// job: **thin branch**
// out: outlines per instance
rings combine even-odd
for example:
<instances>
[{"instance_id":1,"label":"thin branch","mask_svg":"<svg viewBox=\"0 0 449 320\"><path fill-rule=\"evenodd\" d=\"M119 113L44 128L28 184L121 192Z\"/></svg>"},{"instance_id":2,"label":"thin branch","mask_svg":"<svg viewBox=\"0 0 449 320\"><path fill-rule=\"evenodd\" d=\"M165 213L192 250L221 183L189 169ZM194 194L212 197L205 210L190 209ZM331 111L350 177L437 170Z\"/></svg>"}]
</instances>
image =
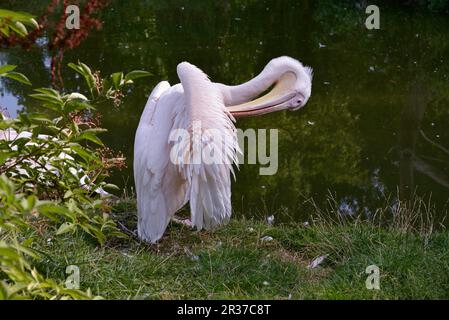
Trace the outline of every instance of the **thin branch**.
<instances>
[{"instance_id":1,"label":"thin branch","mask_svg":"<svg viewBox=\"0 0 449 320\"><path fill-rule=\"evenodd\" d=\"M437 143L433 141L429 138L427 137L423 131L424 130L420 130L420 132L422 136L425 140L433 145L439 149L447 154L449 154L449 150Z\"/></svg>"}]
</instances>

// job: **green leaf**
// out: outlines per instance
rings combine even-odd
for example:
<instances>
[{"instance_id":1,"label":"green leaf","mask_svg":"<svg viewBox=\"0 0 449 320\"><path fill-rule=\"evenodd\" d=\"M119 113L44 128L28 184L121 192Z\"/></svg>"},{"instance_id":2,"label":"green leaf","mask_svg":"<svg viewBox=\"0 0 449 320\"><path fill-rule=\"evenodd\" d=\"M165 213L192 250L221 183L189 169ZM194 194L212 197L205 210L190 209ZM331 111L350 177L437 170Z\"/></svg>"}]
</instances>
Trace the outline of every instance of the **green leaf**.
<instances>
[{"instance_id":1,"label":"green leaf","mask_svg":"<svg viewBox=\"0 0 449 320\"><path fill-rule=\"evenodd\" d=\"M61 225L58 229L56 233L56 235L60 235L68 232L72 232L76 230L76 225L72 223L66 222L62 224Z\"/></svg>"},{"instance_id":2,"label":"green leaf","mask_svg":"<svg viewBox=\"0 0 449 320\"><path fill-rule=\"evenodd\" d=\"M38 206L38 211L54 220L58 220L61 218L57 215L68 217L72 216L71 212L66 208L58 205L51 202L45 201L46 202L41 202Z\"/></svg>"},{"instance_id":3,"label":"green leaf","mask_svg":"<svg viewBox=\"0 0 449 320\"><path fill-rule=\"evenodd\" d=\"M53 96L60 99L61 97L58 91L55 90L51 88L37 88L39 89L34 89L35 92L41 93L47 95Z\"/></svg>"},{"instance_id":4,"label":"green leaf","mask_svg":"<svg viewBox=\"0 0 449 320\"><path fill-rule=\"evenodd\" d=\"M4 65L0 67L0 74L3 74L14 70L18 66L12 65Z\"/></svg>"},{"instance_id":5,"label":"green leaf","mask_svg":"<svg viewBox=\"0 0 449 320\"><path fill-rule=\"evenodd\" d=\"M9 27L13 30L19 35L23 37L25 37L28 33L28 32L25 26L22 22L18 21L13 22L15 23L9 24Z\"/></svg>"},{"instance_id":6,"label":"green leaf","mask_svg":"<svg viewBox=\"0 0 449 320\"><path fill-rule=\"evenodd\" d=\"M95 78L90 68L85 64L79 61L78 65L77 65L73 63L69 63L68 66L83 76L85 79L91 94L93 95L95 87Z\"/></svg>"},{"instance_id":7,"label":"green leaf","mask_svg":"<svg viewBox=\"0 0 449 320\"><path fill-rule=\"evenodd\" d=\"M68 66L83 76L84 76L83 69L79 66L73 63L69 63Z\"/></svg>"},{"instance_id":8,"label":"green leaf","mask_svg":"<svg viewBox=\"0 0 449 320\"><path fill-rule=\"evenodd\" d=\"M113 190L120 191L120 189L117 185L111 184L105 184L103 187L103 188Z\"/></svg>"},{"instance_id":9,"label":"green leaf","mask_svg":"<svg viewBox=\"0 0 449 320\"><path fill-rule=\"evenodd\" d=\"M24 75L20 73L14 72L8 72L10 73L2 74L1 76L9 78L17 81L27 85L32 85L32 84L28 78Z\"/></svg>"},{"instance_id":10,"label":"green leaf","mask_svg":"<svg viewBox=\"0 0 449 320\"><path fill-rule=\"evenodd\" d=\"M28 247L34 242L35 238L31 237L26 239L22 242L22 246L27 247Z\"/></svg>"},{"instance_id":11,"label":"green leaf","mask_svg":"<svg viewBox=\"0 0 449 320\"><path fill-rule=\"evenodd\" d=\"M0 257L6 257L15 260L20 260L21 257L20 256L17 252L16 250L12 250L11 248L7 247L0 247Z\"/></svg>"},{"instance_id":12,"label":"green leaf","mask_svg":"<svg viewBox=\"0 0 449 320\"><path fill-rule=\"evenodd\" d=\"M63 102L61 98L55 96L50 94L38 93L36 94L30 94L29 96L33 98L38 100L47 102L53 105L62 106Z\"/></svg>"},{"instance_id":13,"label":"green leaf","mask_svg":"<svg viewBox=\"0 0 449 320\"><path fill-rule=\"evenodd\" d=\"M85 64L80 62L79 64L80 64L83 70L85 79L89 88L92 94L94 92L95 86L95 79L92 73L90 68L86 65Z\"/></svg>"},{"instance_id":14,"label":"green leaf","mask_svg":"<svg viewBox=\"0 0 449 320\"><path fill-rule=\"evenodd\" d=\"M84 133L88 132L90 133L99 134L107 132L109 130L102 128L89 128L91 129L87 129L83 131Z\"/></svg>"},{"instance_id":15,"label":"green leaf","mask_svg":"<svg viewBox=\"0 0 449 320\"><path fill-rule=\"evenodd\" d=\"M73 192L71 190L67 190L64 195L64 199L65 199L69 198L73 196Z\"/></svg>"},{"instance_id":16,"label":"green leaf","mask_svg":"<svg viewBox=\"0 0 449 320\"><path fill-rule=\"evenodd\" d=\"M20 12L3 9L0 9L0 18L8 18L12 20L26 21L34 18L34 16L28 13L24 12Z\"/></svg>"},{"instance_id":17,"label":"green leaf","mask_svg":"<svg viewBox=\"0 0 449 320\"><path fill-rule=\"evenodd\" d=\"M92 109L92 108L89 102L84 100L78 99L74 99L70 100L65 102L67 103L64 103L63 108L64 112L68 114L69 113L76 111L80 111L86 109Z\"/></svg>"},{"instance_id":18,"label":"green leaf","mask_svg":"<svg viewBox=\"0 0 449 320\"><path fill-rule=\"evenodd\" d=\"M85 64L81 62L79 62L79 64L83 70L85 74L89 74L92 75L92 71L91 71L90 67L89 67Z\"/></svg>"},{"instance_id":19,"label":"green leaf","mask_svg":"<svg viewBox=\"0 0 449 320\"><path fill-rule=\"evenodd\" d=\"M33 114L29 114L29 119L34 123L48 125L52 125L52 122L48 115L43 113L31 113Z\"/></svg>"},{"instance_id":20,"label":"green leaf","mask_svg":"<svg viewBox=\"0 0 449 320\"><path fill-rule=\"evenodd\" d=\"M103 146L104 145L102 141L97 137L97 133L103 132L107 130L97 128L95 129L89 129L85 131L83 131L80 135L75 138L75 141L86 140L90 141L101 146Z\"/></svg>"},{"instance_id":21,"label":"green leaf","mask_svg":"<svg viewBox=\"0 0 449 320\"><path fill-rule=\"evenodd\" d=\"M105 80L104 78L103 85L103 93L106 94L111 88L113 84L111 79L107 78Z\"/></svg>"},{"instance_id":22,"label":"green leaf","mask_svg":"<svg viewBox=\"0 0 449 320\"><path fill-rule=\"evenodd\" d=\"M145 71L135 70L136 71L132 71L127 74L126 74L125 78L125 82L131 81L136 79L146 77L151 76L151 73Z\"/></svg>"},{"instance_id":23,"label":"green leaf","mask_svg":"<svg viewBox=\"0 0 449 320\"><path fill-rule=\"evenodd\" d=\"M114 87L114 88L118 90L122 84L123 78L123 72L118 72L113 74L112 73L111 77Z\"/></svg>"},{"instance_id":24,"label":"green leaf","mask_svg":"<svg viewBox=\"0 0 449 320\"><path fill-rule=\"evenodd\" d=\"M85 161L88 163L88 162L93 161L94 157L95 159L94 155L84 148L82 147L78 144L73 144L75 145L70 145L70 148Z\"/></svg>"}]
</instances>

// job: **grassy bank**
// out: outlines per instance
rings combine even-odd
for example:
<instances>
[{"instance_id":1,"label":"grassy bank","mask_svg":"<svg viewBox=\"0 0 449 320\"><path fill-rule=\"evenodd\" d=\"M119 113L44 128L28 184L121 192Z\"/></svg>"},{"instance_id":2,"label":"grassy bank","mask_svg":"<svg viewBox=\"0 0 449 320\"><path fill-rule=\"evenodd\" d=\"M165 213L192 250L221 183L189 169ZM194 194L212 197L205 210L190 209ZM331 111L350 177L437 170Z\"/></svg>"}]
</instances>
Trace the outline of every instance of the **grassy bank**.
<instances>
[{"instance_id":1,"label":"grassy bank","mask_svg":"<svg viewBox=\"0 0 449 320\"><path fill-rule=\"evenodd\" d=\"M429 229L415 230L397 222L387 227L380 227L373 223L357 221L333 221L318 219L309 225L297 224L269 225L265 222L240 219L234 219L230 224L213 232L195 232L182 225L171 224L162 242L157 245L143 244L134 239L114 239L101 248L85 236L74 234L38 241L38 249L50 253L38 264L41 270L56 278L64 279L66 265L79 265L82 289L91 288L93 292L106 298L127 299L178 299L182 298L205 299L224 298L229 299L379 299L420 298L449 298L449 233L445 231L431 233ZM366 267L374 264L380 268L380 290L366 290ZM116 213L115 218L132 229L135 223L132 213ZM315 258L327 254L325 261L315 268L307 267ZM274 239L261 240L267 236Z\"/></svg>"}]
</instances>

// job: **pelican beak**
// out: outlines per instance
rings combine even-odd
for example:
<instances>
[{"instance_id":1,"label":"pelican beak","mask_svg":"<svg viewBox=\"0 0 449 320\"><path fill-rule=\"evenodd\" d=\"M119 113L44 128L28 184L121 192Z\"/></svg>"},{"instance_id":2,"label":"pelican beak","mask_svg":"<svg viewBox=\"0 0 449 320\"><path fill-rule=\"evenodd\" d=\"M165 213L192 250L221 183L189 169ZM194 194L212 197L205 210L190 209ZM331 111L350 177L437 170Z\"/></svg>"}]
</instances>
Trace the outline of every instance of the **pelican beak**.
<instances>
[{"instance_id":1,"label":"pelican beak","mask_svg":"<svg viewBox=\"0 0 449 320\"><path fill-rule=\"evenodd\" d=\"M288 107L284 104L295 96L295 93L288 93L288 94L276 96L269 97L270 94L259 98L250 102L234 106L228 107L227 109L235 118L239 118L253 116L261 115L273 112L280 111Z\"/></svg>"},{"instance_id":2,"label":"pelican beak","mask_svg":"<svg viewBox=\"0 0 449 320\"><path fill-rule=\"evenodd\" d=\"M234 118L238 118L261 115L286 109L291 107L289 101L293 99L298 93L292 87L297 77L292 73L286 73L276 84L272 90L265 95L254 100L238 105L228 107L227 110L231 113Z\"/></svg>"}]
</instances>

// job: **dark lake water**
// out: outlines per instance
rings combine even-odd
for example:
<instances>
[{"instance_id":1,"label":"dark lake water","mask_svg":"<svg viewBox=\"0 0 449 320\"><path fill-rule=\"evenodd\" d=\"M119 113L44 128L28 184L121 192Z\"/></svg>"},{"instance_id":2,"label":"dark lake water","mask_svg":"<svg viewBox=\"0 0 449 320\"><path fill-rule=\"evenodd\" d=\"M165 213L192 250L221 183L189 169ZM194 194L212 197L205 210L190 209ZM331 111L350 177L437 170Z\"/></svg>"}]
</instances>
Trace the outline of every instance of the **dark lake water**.
<instances>
[{"instance_id":1,"label":"dark lake water","mask_svg":"<svg viewBox=\"0 0 449 320\"><path fill-rule=\"evenodd\" d=\"M369 31L363 26L367 16L359 2L317 1L114 1L102 11L103 29L92 33L80 47L66 53L64 63L80 60L105 74L123 70L143 69L152 72L153 76L138 81L123 108L102 110L103 124L109 131L104 137L105 143L128 156L129 168L115 174L111 181L131 191L132 185L132 153L135 130L147 98L153 87L163 79L177 84L176 64L186 60L200 67L215 81L230 84L237 84L255 76L270 59L282 55L289 55L314 68L312 97L306 107L297 112L284 112L238 121L239 128L279 129L279 166L277 174L270 176L259 176L259 165L242 165L233 186L233 207L236 213L251 216L277 215L278 219L304 220L311 211L309 198L322 207L328 206L330 194L341 212L369 214L384 204L394 204L399 194L406 198L416 194L429 201L444 216L449 197L449 15L418 11L406 7L381 5L381 29ZM17 49L0 49L0 62L19 65L19 71L28 75L35 87L50 86L50 57L45 49L36 47L28 51ZM0 103L13 115L22 108L33 109L26 87L2 81ZM47 1L3 1L1 7L41 14ZM86 89L66 66L62 71L66 90Z\"/></svg>"}]
</instances>

